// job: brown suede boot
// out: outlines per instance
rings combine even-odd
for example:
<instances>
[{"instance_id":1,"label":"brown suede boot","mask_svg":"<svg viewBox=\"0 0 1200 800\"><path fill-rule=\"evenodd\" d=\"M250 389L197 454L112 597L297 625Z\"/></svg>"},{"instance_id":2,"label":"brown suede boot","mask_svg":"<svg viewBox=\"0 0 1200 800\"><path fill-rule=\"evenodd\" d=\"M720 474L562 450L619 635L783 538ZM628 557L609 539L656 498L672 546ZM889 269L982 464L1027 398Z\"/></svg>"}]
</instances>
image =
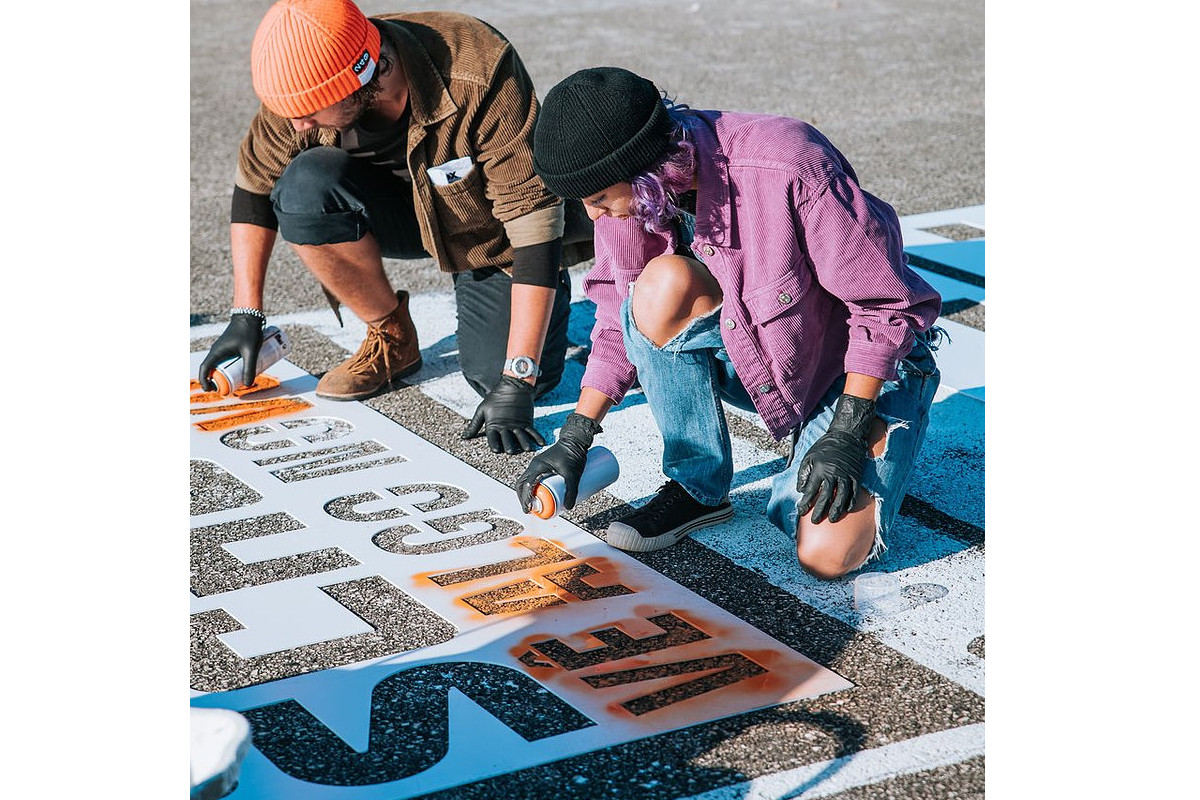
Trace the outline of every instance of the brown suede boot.
<instances>
[{"instance_id":1,"label":"brown suede boot","mask_svg":"<svg viewBox=\"0 0 1200 800\"><path fill-rule=\"evenodd\" d=\"M317 397L335 400L357 400L369 397L385 389L393 389L393 380L413 374L421 368L422 362L416 330L408 310L408 291L401 290L396 293L400 303L396 310L377 323L369 324L366 338L354 356L326 373L319 381L316 390Z\"/></svg>"}]
</instances>

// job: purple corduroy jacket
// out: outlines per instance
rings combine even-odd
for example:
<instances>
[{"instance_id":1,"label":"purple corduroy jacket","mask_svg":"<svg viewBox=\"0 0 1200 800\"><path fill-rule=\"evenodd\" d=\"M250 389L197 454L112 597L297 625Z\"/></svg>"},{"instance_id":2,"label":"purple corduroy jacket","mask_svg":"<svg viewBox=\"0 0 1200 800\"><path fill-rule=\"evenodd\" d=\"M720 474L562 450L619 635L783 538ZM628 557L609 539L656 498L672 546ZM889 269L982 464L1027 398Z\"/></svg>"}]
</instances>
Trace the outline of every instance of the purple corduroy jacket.
<instances>
[{"instance_id":1,"label":"purple corduroy jacket","mask_svg":"<svg viewBox=\"0 0 1200 800\"><path fill-rule=\"evenodd\" d=\"M724 294L720 315L722 337L730 359L768 429L777 440L786 436L809 414L834 380L846 371L889 380L896 377L896 364L910 351L915 332L929 330L941 310L939 293L907 266L897 215L891 206L861 189L851 165L817 129L801 121L783 117L697 110L701 123L696 130L698 181L694 252L718 281ZM636 372L626 356L619 321L620 306L646 263L658 255L676 252L676 235L650 233L633 220L602 217L595 223L596 264L584 279L584 291L597 306L591 351L582 383L619 403L635 382Z\"/></svg>"}]
</instances>

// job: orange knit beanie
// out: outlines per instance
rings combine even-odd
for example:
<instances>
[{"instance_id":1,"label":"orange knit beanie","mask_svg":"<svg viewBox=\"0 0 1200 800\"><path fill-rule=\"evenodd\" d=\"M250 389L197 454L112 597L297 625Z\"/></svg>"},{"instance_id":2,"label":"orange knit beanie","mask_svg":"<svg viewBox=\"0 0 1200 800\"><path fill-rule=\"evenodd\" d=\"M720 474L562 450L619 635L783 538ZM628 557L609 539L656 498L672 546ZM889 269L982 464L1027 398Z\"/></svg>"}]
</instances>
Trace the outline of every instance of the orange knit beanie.
<instances>
[{"instance_id":1,"label":"orange knit beanie","mask_svg":"<svg viewBox=\"0 0 1200 800\"><path fill-rule=\"evenodd\" d=\"M266 13L254 36L251 57L252 80L255 91L268 109L287 118L304 117L338 103L366 84L374 73L380 51L380 33L351 0L279 0Z\"/></svg>"}]
</instances>

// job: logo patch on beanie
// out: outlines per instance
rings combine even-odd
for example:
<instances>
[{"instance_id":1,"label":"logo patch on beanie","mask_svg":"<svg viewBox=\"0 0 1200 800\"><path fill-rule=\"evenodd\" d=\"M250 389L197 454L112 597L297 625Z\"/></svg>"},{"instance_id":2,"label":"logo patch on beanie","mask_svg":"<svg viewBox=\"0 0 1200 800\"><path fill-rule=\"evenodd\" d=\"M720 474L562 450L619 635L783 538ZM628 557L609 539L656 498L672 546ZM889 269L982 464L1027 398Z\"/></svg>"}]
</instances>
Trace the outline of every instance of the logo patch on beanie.
<instances>
[{"instance_id":1,"label":"logo patch on beanie","mask_svg":"<svg viewBox=\"0 0 1200 800\"><path fill-rule=\"evenodd\" d=\"M370 80L373 75L376 63L371 56L369 51L365 50L352 67L352 71L358 76L360 83L364 85Z\"/></svg>"}]
</instances>

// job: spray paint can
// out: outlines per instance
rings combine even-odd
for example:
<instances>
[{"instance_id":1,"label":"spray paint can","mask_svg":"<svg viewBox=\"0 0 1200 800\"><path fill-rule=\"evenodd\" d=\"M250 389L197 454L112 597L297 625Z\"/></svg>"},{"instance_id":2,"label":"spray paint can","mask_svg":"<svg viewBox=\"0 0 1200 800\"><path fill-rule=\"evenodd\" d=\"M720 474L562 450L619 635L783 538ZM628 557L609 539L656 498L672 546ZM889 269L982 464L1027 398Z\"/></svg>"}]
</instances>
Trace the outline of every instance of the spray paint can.
<instances>
[{"instance_id":1,"label":"spray paint can","mask_svg":"<svg viewBox=\"0 0 1200 800\"><path fill-rule=\"evenodd\" d=\"M580 479L576 502L581 503L597 492L615 482L619 475L619 465L615 456L610 450L602 446L594 446L588 450L586 465ZM536 488L530 513L542 519L549 519L556 515L563 506L565 491L565 481L560 475L551 475L543 480Z\"/></svg>"},{"instance_id":2,"label":"spray paint can","mask_svg":"<svg viewBox=\"0 0 1200 800\"><path fill-rule=\"evenodd\" d=\"M289 354L291 350L290 343L279 327L271 325L263 329L263 338L258 357L256 377ZM243 381L243 359L239 356L220 363L215 368L211 377L217 388L218 394L223 397L231 394L236 389L241 388Z\"/></svg>"}]
</instances>

